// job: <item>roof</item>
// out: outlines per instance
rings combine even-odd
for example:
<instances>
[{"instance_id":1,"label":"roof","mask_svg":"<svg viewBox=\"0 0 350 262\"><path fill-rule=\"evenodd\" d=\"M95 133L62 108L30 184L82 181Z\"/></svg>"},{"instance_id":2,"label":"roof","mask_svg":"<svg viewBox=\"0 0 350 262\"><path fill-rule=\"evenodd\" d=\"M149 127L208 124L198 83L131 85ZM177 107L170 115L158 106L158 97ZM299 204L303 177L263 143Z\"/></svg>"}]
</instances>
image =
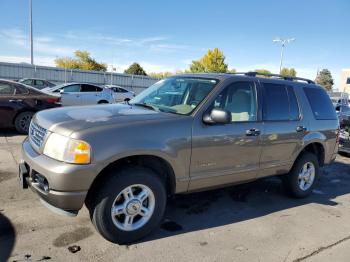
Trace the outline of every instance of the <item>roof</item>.
<instances>
[{"instance_id":1,"label":"roof","mask_svg":"<svg viewBox=\"0 0 350 262\"><path fill-rule=\"evenodd\" d=\"M219 80L223 80L233 78L249 79L251 80L255 79L266 80L275 80L280 82L283 81L290 81L296 83L303 82L309 84L315 84L314 81L304 78L288 76L284 76L277 74L269 74L254 72L245 72L241 73L209 73L187 74L182 74L179 76L187 77L191 77L210 78Z\"/></svg>"}]
</instances>

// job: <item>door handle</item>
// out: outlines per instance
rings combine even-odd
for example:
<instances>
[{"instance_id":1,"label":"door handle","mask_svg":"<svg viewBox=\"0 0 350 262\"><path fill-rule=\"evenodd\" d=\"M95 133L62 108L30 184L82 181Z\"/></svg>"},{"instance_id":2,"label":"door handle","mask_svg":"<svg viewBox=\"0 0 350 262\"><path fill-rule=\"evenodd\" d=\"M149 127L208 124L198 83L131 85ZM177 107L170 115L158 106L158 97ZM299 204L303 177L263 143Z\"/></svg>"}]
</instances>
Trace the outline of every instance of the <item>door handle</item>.
<instances>
[{"instance_id":1,"label":"door handle","mask_svg":"<svg viewBox=\"0 0 350 262\"><path fill-rule=\"evenodd\" d=\"M307 128L303 126L297 126L296 129L297 132L303 132L307 131Z\"/></svg>"},{"instance_id":2,"label":"door handle","mask_svg":"<svg viewBox=\"0 0 350 262\"><path fill-rule=\"evenodd\" d=\"M259 133L261 133L259 129L254 128L246 130L246 136L257 136L261 134Z\"/></svg>"},{"instance_id":3,"label":"door handle","mask_svg":"<svg viewBox=\"0 0 350 262\"><path fill-rule=\"evenodd\" d=\"M8 101L12 103L23 102L23 100L19 99L12 99Z\"/></svg>"}]
</instances>

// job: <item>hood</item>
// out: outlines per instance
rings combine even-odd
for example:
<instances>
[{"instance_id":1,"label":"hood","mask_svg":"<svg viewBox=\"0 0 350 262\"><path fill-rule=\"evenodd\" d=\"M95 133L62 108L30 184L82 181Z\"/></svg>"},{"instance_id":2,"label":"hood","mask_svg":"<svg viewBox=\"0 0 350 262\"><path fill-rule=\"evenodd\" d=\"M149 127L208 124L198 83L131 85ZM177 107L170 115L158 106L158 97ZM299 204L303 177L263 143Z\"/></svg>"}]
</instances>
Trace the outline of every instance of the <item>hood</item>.
<instances>
[{"instance_id":1,"label":"hood","mask_svg":"<svg viewBox=\"0 0 350 262\"><path fill-rule=\"evenodd\" d=\"M153 111L153 110L140 107L123 104L113 104L111 105L76 106L58 108L41 111L36 114L33 120L42 127L52 132L58 133L66 136L70 136L74 132L98 126L109 125L123 125L137 121L147 121L180 117L177 115L171 114Z\"/></svg>"}]
</instances>

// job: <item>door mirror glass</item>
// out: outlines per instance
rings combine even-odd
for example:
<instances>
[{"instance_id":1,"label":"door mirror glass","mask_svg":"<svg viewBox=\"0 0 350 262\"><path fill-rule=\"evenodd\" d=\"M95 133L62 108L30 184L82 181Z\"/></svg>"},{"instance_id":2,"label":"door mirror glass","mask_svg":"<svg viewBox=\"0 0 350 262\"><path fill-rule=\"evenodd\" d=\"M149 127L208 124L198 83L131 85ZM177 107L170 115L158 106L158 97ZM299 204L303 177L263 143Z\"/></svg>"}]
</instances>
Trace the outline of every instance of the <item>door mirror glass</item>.
<instances>
[{"instance_id":1,"label":"door mirror glass","mask_svg":"<svg viewBox=\"0 0 350 262\"><path fill-rule=\"evenodd\" d=\"M229 111L217 108L213 108L210 113L204 115L203 118L203 122L207 124L227 124L231 122L231 114Z\"/></svg>"}]
</instances>

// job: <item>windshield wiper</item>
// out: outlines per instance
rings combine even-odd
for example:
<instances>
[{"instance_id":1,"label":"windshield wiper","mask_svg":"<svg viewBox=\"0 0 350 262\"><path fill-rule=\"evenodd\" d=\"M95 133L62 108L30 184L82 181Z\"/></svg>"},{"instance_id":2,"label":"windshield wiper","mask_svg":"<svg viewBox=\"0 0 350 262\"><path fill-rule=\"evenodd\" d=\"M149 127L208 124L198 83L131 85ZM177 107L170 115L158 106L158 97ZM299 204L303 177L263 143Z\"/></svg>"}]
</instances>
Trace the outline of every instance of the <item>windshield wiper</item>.
<instances>
[{"instance_id":1,"label":"windshield wiper","mask_svg":"<svg viewBox=\"0 0 350 262\"><path fill-rule=\"evenodd\" d=\"M144 107L152 110L155 111L159 112L160 111L159 108L156 107L150 104L144 103L134 103L131 105L134 105Z\"/></svg>"}]
</instances>

